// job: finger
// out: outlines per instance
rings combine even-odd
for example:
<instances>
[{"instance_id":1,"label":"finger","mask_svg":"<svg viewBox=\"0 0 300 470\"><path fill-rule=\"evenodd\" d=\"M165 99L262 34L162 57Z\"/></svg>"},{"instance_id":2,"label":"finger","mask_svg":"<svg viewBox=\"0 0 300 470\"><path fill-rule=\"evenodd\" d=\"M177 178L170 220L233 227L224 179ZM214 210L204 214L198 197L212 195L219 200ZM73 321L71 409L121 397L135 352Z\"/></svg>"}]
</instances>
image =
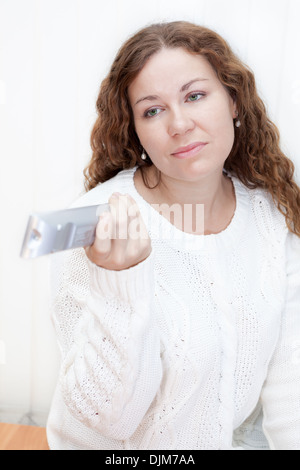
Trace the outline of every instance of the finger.
<instances>
[{"instance_id":1,"label":"finger","mask_svg":"<svg viewBox=\"0 0 300 470\"><path fill-rule=\"evenodd\" d=\"M109 200L111 211L114 222L115 229L115 233L113 234L113 238L120 240L128 240L128 215L127 211L128 207L128 198L124 195L119 194L121 193L114 193Z\"/></svg>"},{"instance_id":2,"label":"finger","mask_svg":"<svg viewBox=\"0 0 300 470\"><path fill-rule=\"evenodd\" d=\"M130 196L128 194L128 210L127 208L128 217L131 219L138 217L140 214L139 206L138 205L134 199Z\"/></svg>"},{"instance_id":3,"label":"finger","mask_svg":"<svg viewBox=\"0 0 300 470\"><path fill-rule=\"evenodd\" d=\"M93 247L97 254L106 256L110 253L111 249L111 237L113 229L112 227L113 223L112 218L110 213L105 212L99 217L99 221L96 228L96 235Z\"/></svg>"},{"instance_id":4,"label":"finger","mask_svg":"<svg viewBox=\"0 0 300 470\"><path fill-rule=\"evenodd\" d=\"M128 209L129 223L128 233L130 238L134 240L140 239L143 240L149 240L149 234L140 212L139 207L135 200L130 196L131 203Z\"/></svg>"}]
</instances>

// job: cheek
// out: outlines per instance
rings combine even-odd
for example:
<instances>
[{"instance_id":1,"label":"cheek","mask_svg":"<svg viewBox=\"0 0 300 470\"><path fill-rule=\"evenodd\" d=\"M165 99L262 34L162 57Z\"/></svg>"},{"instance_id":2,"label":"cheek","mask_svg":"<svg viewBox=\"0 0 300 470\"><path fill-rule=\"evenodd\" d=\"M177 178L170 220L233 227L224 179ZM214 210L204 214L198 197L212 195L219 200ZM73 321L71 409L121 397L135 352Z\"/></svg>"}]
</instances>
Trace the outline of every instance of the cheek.
<instances>
[{"instance_id":1,"label":"cheek","mask_svg":"<svg viewBox=\"0 0 300 470\"><path fill-rule=\"evenodd\" d=\"M149 138L149 134L148 125L147 127L142 119L136 119L134 122L135 128L136 134L137 132L138 137L141 142L141 144L143 140L147 140Z\"/></svg>"},{"instance_id":2,"label":"cheek","mask_svg":"<svg viewBox=\"0 0 300 470\"><path fill-rule=\"evenodd\" d=\"M234 125L233 118L231 114L231 110L226 106L222 106L210 109L205 115L204 120L207 131L212 138L217 141L221 145L223 141L225 145L226 142L233 142L234 138Z\"/></svg>"},{"instance_id":3,"label":"cheek","mask_svg":"<svg viewBox=\"0 0 300 470\"><path fill-rule=\"evenodd\" d=\"M212 106L205 110L203 117L199 122L199 127L205 130L214 149L214 152L217 158L226 159L231 151L234 141L235 136L234 129L234 123L232 115L232 111L227 101L219 101L216 106Z\"/></svg>"},{"instance_id":4,"label":"cheek","mask_svg":"<svg viewBox=\"0 0 300 470\"><path fill-rule=\"evenodd\" d=\"M223 123L220 124L219 128L214 140L215 144L215 153L223 162L228 157L232 149L234 142L235 137L233 123L229 120L226 124L223 119Z\"/></svg>"},{"instance_id":5,"label":"cheek","mask_svg":"<svg viewBox=\"0 0 300 470\"><path fill-rule=\"evenodd\" d=\"M160 121L156 118L156 122L148 122L137 121L135 125L135 129L141 144L148 154L150 154L161 148L163 145L164 140L164 136L162 126L158 121Z\"/></svg>"},{"instance_id":6,"label":"cheek","mask_svg":"<svg viewBox=\"0 0 300 470\"><path fill-rule=\"evenodd\" d=\"M219 132L227 128L227 131L233 124L233 103L231 99L223 89L211 93L206 100L201 103L198 109L200 113L199 117L201 121L205 122L208 127L214 132Z\"/></svg>"},{"instance_id":7,"label":"cheek","mask_svg":"<svg viewBox=\"0 0 300 470\"><path fill-rule=\"evenodd\" d=\"M207 108L203 110L203 117L205 117L210 124L212 128L219 129L230 126L233 122L232 113L227 101L228 100L219 100L221 101L216 100L211 106L207 106Z\"/></svg>"}]
</instances>

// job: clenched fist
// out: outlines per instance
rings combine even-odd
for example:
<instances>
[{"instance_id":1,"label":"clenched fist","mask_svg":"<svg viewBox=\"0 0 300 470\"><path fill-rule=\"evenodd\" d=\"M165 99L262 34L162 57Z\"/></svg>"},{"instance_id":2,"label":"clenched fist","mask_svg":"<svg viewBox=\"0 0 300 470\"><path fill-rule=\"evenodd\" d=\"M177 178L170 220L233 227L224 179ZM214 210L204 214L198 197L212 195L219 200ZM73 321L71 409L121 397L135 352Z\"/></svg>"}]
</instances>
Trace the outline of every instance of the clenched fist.
<instances>
[{"instance_id":1,"label":"clenched fist","mask_svg":"<svg viewBox=\"0 0 300 470\"><path fill-rule=\"evenodd\" d=\"M151 254L151 241L137 205L133 198L129 195L122 195L119 193L115 193L109 198L110 212L103 212L99 218L96 230L96 237L92 246L84 248L89 259L97 265L106 269L117 271L127 269L136 265L146 259Z\"/></svg>"}]
</instances>

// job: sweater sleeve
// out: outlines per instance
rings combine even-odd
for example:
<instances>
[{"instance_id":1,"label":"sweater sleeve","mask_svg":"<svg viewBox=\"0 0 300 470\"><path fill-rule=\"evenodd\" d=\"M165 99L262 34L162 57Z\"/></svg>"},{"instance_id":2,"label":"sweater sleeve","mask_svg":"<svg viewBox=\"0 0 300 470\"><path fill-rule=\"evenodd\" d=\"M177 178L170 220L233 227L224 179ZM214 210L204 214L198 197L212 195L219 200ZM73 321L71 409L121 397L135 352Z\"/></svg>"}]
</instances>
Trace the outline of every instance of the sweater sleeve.
<instances>
[{"instance_id":1,"label":"sweater sleeve","mask_svg":"<svg viewBox=\"0 0 300 470\"><path fill-rule=\"evenodd\" d=\"M63 265L61 277L56 290L53 318L63 357L60 378L60 384L63 398L69 410L77 419L107 437L115 439L127 439L134 433L148 409L157 392L161 381L160 340L155 324L152 305L154 294L154 262L152 253L146 260L134 267L123 271L109 271L90 263L83 249L72 251Z\"/></svg>"},{"instance_id":2,"label":"sweater sleeve","mask_svg":"<svg viewBox=\"0 0 300 470\"><path fill-rule=\"evenodd\" d=\"M277 346L269 367L268 374L262 393L262 400L264 416L263 428L272 450L300 450L300 238L289 232L287 240L287 289L280 334Z\"/></svg>"}]
</instances>

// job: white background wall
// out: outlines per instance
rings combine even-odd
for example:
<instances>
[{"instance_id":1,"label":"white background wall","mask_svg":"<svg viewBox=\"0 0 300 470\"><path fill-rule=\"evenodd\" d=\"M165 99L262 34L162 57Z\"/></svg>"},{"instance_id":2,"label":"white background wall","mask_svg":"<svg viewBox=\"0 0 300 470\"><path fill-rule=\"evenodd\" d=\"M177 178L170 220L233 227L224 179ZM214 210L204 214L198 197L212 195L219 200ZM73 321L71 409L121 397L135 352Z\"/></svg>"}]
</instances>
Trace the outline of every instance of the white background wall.
<instances>
[{"instance_id":1,"label":"white background wall","mask_svg":"<svg viewBox=\"0 0 300 470\"><path fill-rule=\"evenodd\" d=\"M269 113L281 130L283 150L295 161L299 176L300 162L299 141L300 117L300 0L38 0L0 0L0 196L0 264L0 421L19 421L27 413L37 424L45 424L58 370L58 354L50 317L48 273L49 257L26 262L18 257L29 212L65 208L83 189L82 171L90 156L89 137L95 117L95 103L99 87L118 48L125 39L139 28L156 21L185 19L213 28L226 38L239 55L255 72L260 92L268 107Z\"/></svg>"}]
</instances>

